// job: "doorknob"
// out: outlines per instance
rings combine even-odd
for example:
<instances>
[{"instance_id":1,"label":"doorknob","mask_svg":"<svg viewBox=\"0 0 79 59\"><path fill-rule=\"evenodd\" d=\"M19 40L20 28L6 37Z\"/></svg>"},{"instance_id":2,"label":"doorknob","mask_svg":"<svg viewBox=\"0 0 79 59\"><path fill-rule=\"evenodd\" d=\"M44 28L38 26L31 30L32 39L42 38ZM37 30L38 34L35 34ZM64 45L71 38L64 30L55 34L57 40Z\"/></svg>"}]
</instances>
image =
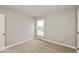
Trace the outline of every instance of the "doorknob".
<instances>
[{"instance_id":1,"label":"doorknob","mask_svg":"<svg viewBox=\"0 0 79 59\"><path fill-rule=\"evenodd\" d=\"M4 32L2 35L6 35Z\"/></svg>"}]
</instances>

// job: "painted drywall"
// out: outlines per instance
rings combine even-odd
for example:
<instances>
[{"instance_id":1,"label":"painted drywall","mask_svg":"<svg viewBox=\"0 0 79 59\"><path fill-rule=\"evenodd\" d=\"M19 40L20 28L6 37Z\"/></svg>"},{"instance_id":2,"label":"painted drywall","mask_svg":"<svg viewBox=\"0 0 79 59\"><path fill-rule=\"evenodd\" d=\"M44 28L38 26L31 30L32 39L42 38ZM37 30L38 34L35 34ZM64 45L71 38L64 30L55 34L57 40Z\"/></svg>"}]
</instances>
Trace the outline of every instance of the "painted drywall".
<instances>
[{"instance_id":1,"label":"painted drywall","mask_svg":"<svg viewBox=\"0 0 79 59\"><path fill-rule=\"evenodd\" d=\"M0 8L0 13L4 13L6 16L6 46L9 46L13 44L17 43L21 41L26 40L33 37L34 35L34 19L33 18L19 13L15 11L2 8Z\"/></svg>"},{"instance_id":2,"label":"painted drywall","mask_svg":"<svg viewBox=\"0 0 79 59\"><path fill-rule=\"evenodd\" d=\"M77 33L78 31L77 36L77 48L79 48L79 8L78 6L77 13Z\"/></svg>"},{"instance_id":3,"label":"painted drywall","mask_svg":"<svg viewBox=\"0 0 79 59\"><path fill-rule=\"evenodd\" d=\"M44 33L45 31L45 36L44 37L49 40L52 41L53 41L63 44L68 45L74 47L76 46L76 42L75 44L76 40L76 9L70 9L72 10L67 10L56 13L43 18L45 22L45 29Z\"/></svg>"}]
</instances>

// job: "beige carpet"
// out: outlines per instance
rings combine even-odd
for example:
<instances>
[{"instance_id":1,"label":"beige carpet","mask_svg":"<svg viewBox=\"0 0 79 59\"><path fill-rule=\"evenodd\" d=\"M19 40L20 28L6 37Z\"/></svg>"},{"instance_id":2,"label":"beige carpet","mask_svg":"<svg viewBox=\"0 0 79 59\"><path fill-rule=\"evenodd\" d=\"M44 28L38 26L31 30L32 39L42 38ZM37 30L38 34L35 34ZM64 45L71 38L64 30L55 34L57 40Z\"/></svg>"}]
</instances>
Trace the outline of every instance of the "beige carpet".
<instances>
[{"instance_id":1,"label":"beige carpet","mask_svg":"<svg viewBox=\"0 0 79 59\"><path fill-rule=\"evenodd\" d=\"M4 51L1 52L5 53L65 53L63 52L68 53L72 53L76 50L66 47L62 46L56 44L43 41L36 39L32 39L34 40L31 40L27 42L25 42L21 44L14 46L10 48L8 48Z\"/></svg>"}]
</instances>

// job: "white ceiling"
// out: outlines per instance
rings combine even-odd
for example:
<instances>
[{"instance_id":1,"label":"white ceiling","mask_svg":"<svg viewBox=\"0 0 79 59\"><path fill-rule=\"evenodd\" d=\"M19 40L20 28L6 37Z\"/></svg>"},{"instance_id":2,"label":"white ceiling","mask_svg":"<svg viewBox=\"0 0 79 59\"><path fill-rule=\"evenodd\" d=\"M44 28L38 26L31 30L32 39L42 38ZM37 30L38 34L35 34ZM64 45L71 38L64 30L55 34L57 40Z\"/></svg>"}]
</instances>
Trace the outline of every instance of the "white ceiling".
<instances>
[{"instance_id":1,"label":"white ceiling","mask_svg":"<svg viewBox=\"0 0 79 59\"><path fill-rule=\"evenodd\" d=\"M76 7L75 6L65 5L67 6L63 5L5 5L0 7L4 7L10 9L15 10L27 15L36 17L40 17L52 14L53 13L61 11L72 8Z\"/></svg>"}]
</instances>

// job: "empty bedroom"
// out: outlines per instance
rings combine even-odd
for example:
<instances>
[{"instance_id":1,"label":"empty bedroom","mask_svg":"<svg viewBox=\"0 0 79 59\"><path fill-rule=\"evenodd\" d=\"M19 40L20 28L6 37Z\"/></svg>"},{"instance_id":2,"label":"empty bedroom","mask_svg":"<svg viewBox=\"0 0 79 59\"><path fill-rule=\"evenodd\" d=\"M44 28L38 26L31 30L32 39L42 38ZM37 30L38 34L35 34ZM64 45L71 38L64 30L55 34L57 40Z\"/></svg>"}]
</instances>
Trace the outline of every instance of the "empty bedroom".
<instances>
[{"instance_id":1,"label":"empty bedroom","mask_svg":"<svg viewBox=\"0 0 79 59\"><path fill-rule=\"evenodd\" d=\"M79 44L78 31L79 30L78 27L79 27L78 22L79 24L78 18L78 14L79 14L78 10L78 6L74 5L0 5L0 53L74 53L78 52L79 48Z\"/></svg>"}]
</instances>

